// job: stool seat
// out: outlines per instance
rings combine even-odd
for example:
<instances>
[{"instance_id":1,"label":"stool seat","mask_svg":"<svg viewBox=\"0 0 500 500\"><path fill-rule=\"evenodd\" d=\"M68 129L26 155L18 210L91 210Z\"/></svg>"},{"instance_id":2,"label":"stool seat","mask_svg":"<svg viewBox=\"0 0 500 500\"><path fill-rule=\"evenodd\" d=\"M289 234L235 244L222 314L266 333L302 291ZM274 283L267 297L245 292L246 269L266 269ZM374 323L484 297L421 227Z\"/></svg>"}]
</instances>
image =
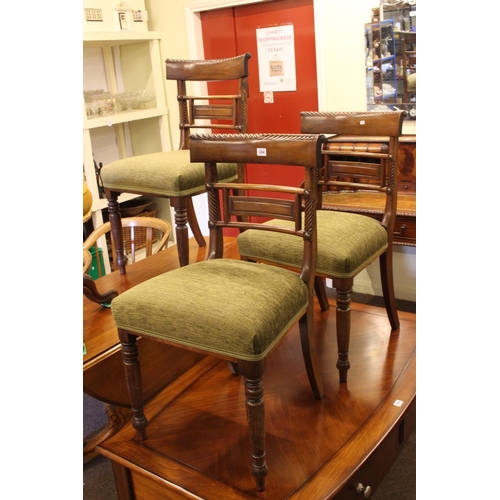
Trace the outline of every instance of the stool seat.
<instances>
[{"instance_id":1,"label":"stool seat","mask_svg":"<svg viewBox=\"0 0 500 500\"><path fill-rule=\"evenodd\" d=\"M190 150L179 150L175 151L161 152L132 157L119 160L102 167L101 172L101 177L106 188L123 192L135 192L166 197L173 197L195 195L205 192L205 167L203 163L190 163ZM219 178L230 183L238 178L238 165L233 163L225 163L217 165Z\"/></svg>"},{"instance_id":2,"label":"stool seat","mask_svg":"<svg viewBox=\"0 0 500 500\"><path fill-rule=\"evenodd\" d=\"M185 266L151 279L118 296L112 303L112 314L117 327L168 342L206 351L221 356L252 361L263 360L275 344L298 320L308 308L308 288L297 273L277 267L231 259L215 259Z\"/></svg>"}]
</instances>

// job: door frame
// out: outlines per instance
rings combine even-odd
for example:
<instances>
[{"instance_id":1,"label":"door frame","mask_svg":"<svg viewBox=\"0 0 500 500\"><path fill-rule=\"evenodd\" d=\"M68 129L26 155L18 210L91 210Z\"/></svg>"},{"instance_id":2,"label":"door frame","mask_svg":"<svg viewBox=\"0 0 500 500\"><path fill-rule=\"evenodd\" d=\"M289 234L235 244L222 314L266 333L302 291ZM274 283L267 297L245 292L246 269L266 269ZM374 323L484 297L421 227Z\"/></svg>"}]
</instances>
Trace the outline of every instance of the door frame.
<instances>
[{"instance_id":1,"label":"door frame","mask_svg":"<svg viewBox=\"0 0 500 500\"><path fill-rule=\"evenodd\" d=\"M189 54L191 59L204 59L204 52L202 36L201 16L200 13L204 11L254 4L270 2L274 0L200 0L188 3L184 6ZM325 60L322 10L323 0L313 0L316 59L318 110L322 111L326 110Z\"/></svg>"}]
</instances>

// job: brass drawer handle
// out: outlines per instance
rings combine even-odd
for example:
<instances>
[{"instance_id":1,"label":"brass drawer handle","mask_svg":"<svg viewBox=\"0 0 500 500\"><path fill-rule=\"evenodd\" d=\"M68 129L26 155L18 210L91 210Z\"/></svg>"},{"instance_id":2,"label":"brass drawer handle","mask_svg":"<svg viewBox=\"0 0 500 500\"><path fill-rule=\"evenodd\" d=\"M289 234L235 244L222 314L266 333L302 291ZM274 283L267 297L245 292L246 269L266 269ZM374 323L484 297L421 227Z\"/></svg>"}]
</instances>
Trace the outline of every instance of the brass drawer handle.
<instances>
[{"instance_id":1,"label":"brass drawer handle","mask_svg":"<svg viewBox=\"0 0 500 500\"><path fill-rule=\"evenodd\" d=\"M397 235L402 235L406 232L407 226L404 224L402 224L400 228L400 232L395 232L392 234Z\"/></svg>"},{"instance_id":2,"label":"brass drawer handle","mask_svg":"<svg viewBox=\"0 0 500 500\"><path fill-rule=\"evenodd\" d=\"M368 498L371 496L372 490L370 486L368 486L364 487L362 483L355 484L356 495L363 494L363 497L367 499Z\"/></svg>"}]
</instances>

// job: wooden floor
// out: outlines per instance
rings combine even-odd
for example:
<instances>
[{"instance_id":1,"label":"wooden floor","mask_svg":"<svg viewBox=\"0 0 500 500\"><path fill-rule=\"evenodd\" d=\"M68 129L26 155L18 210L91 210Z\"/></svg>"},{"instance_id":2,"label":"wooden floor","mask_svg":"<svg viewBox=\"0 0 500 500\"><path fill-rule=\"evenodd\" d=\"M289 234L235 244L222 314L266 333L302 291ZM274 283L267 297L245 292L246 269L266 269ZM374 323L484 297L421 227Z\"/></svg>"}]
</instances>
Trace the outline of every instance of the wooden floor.
<instances>
[{"instance_id":1,"label":"wooden floor","mask_svg":"<svg viewBox=\"0 0 500 500\"><path fill-rule=\"evenodd\" d=\"M309 386L302 358L297 327L291 331L269 357L264 382L266 413L266 446L269 471L264 492L257 493L249 469L250 458L243 386L240 378L231 375L225 363L209 357L204 358L150 401L145 409L149 422L146 441L138 443L130 423L99 447L97 451L113 460L119 498L154 499L200 498L205 499L324 499L363 498L353 490L353 484L359 481L376 489L391 466L404 442L415 426L415 377L416 315L400 312L401 329L392 334L384 308L352 303L352 327L350 351L351 367L346 384L339 384L335 328L335 305L332 299L330 310L322 313L316 305L316 331L320 341L322 375L325 383L325 396L320 402L314 399Z\"/></svg>"}]
</instances>

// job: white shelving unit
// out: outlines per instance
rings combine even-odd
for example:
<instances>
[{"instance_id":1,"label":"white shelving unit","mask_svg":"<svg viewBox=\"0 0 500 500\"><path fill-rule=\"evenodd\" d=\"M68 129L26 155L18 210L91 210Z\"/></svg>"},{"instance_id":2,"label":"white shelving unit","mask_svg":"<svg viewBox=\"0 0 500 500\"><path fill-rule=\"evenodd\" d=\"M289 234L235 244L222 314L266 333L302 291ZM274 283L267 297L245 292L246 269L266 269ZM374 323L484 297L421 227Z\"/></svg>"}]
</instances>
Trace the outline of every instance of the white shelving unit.
<instances>
[{"instance_id":1,"label":"white shelving unit","mask_svg":"<svg viewBox=\"0 0 500 500\"><path fill-rule=\"evenodd\" d=\"M100 199L94 165L94 151L103 144L108 144L103 158L95 158L96 162L106 164L112 161L143 153L171 150L168 126L168 113L165 97L163 62L160 55L159 42L161 37L158 32L146 31L125 31L121 32L85 32L83 36L84 59L84 90L93 90L101 88L113 94L144 89L140 88L127 88L127 82L134 81L134 73L137 67L143 81L147 81L148 89L155 92L155 100L150 108L124 111L107 116L88 119L82 95L83 109L83 164L87 184L93 197L92 216L94 227L100 226L103 222L102 210L107 208L107 199ZM147 129L151 144L139 138L140 146L137 152L134 143L134 135L139 129L136 122L146 120L140 124L142 128ZM138 54L145 54L138 44L148 47L149 65L141 55L136 56L137 65L134 64L134 49ZM125 65L122 64L123 48L131 44L135 44L131 54L127 52ZM120 202L137 197L137 195L123 193L119 198ZM105 267L109 273L109 260L107 254L103 251ZM152 119L154 123L153 128L157 137L152 139L150 132ZM93 85L97 82L102 83L102 87L85 88L87 80L87 85Z\"/></svg>"}]
</instances>

